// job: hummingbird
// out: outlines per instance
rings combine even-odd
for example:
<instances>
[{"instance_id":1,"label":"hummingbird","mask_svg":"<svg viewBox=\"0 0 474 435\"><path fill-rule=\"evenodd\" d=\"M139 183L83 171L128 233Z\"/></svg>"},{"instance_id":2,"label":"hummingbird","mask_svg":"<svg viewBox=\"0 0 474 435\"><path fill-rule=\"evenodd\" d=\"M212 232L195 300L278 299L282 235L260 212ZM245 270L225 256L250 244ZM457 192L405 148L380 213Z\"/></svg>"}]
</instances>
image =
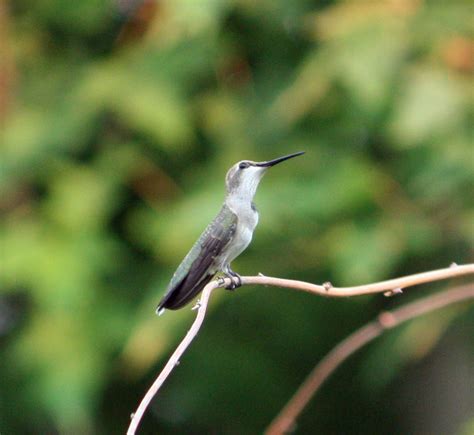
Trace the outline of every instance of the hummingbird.
<instances>
[{"instance_id":1,"label":"hummingbird","mask_svg":"<svg viewBox=\"0 0 474 435\"><path fill-rule=\"evenodd\" d=\"M246 160L239 161L230 168L226 175L226 195L225 200L219 213L207 227L178 267L169 284L166 292L156 309L157 314L162 314L165 309L175 310L181 308L192 300L219 271L230 278L232 283L227 289L232 290L241 285L240 276L230 268L230 263L245 250L250 243L259 218L259 214L253 201L257 188L263 176L269 168L288 159L304 154L302 151L280 157L269 161L257 162Z\"/></svg>"}]
</instances>

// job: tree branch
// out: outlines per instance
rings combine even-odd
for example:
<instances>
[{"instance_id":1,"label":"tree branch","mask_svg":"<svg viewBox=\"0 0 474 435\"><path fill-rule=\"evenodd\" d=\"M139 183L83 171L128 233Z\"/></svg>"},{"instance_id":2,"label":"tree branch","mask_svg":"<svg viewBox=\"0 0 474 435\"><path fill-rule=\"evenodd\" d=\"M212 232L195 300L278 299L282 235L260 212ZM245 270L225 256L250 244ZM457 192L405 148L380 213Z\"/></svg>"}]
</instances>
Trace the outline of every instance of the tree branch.
<instances>
[{"instance_id":1,"label":"tree branch","mask_svg":"<svg viewBox=\"0 0 474 435\"><path fill-rule=\"evenodd\" d=\"M304 291L329 297L344 297L384 292L387 295L401 293L403 288L470 274L474 274L474 264L462 265L453 264L448 268L411 275L404 277L367 285L341 288L333 287L331 283L326 283L322 285L317 285L301 281L267 277L262 275L253 277L241 277L242 285L254 284L288 288ZM134 435L147 407L175 366L179 364L179 360L198 332L203 322L211 293L216 288L230 285L231 281L227 278L221 283L213 281L206 285L202 293L196 318L188 332L146 394L133 416L126 435Z\"/></svg>"},{"instance_id":2,"label":"tree branch","mask_svg":"<svg viewBox=\"0 0 474 435\"><path fill-rule=\"evenodd\" d=\"M131 422L127 431L127 435L134 435L143 416L149 404L171 372L179 363L181 357L194 338L197 334L204 320L207 307L210 296L213 290L219 286L218 281L212 281L204 287L200 300L197 305L198 309L197 316L188 332L176 349L161 372L147 392L136 411L131 417ZM228 284L230 284L230 279Z\"/></svg>"},{"instance_id":3,"label":"tree branch","mask_svg":"<svg viewBox=\"0 0 474 435\"><path fill-rule=\"evenodd\" d=\"M294 395L275 418L265 432L266 435L279 435L291 432L295 425L296 420L308 403L324 382L346 359L365 345L381 335L388 329L394 328L407 321L422 315L461 301L474 298L474 285L467 284L420 299L390 312L383 312L374 320L352 334L340 343L322 360L316 366Z\"/></svg>"},{"instance_id":4,"label":"tree branch","mask_svg":"<svg viewBox=\"0 0 474 435\"><path fill-rule=\"evenodd\" d=\"M317 285L301 281L261 276L255 277L242 277L242 284L252 284L267 285L295 289L330 297L346 297L363 295L383 292L400 293L405 288L426 283L448 279L465 275L474 274L474 264L458 265L453 263L450 267L422 273L415 274L376 283L351 287L333 287L331 283L326 283L322 285Z\"/></svg>"}]
</instances>

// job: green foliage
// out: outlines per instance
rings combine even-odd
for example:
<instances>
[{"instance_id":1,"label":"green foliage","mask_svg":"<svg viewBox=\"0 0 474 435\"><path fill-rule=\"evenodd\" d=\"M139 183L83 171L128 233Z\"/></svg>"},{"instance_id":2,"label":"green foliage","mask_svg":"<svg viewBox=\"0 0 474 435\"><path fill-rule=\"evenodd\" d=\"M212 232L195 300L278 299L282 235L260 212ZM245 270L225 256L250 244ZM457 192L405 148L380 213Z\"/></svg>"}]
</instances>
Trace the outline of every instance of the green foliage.
<instances>
[{"instance_id":1,"label":"green foliage","mask_svg":"<svg viewBox=\"0 0 474 435\"><path fill-rule=\"evenodd\" d=\"M132 412L150 381L185 332L194 314L187 309L156 318L153 311L179 261L221 205L226 169L240 159L262 160L305 149L306 155L273 169L263 180L256 199L262 217L251 246L234 264L243 276L257 273L348 286L471 261L474 240L472 191L474 184L470 89L473 66L468 2L413 1L188 1L134 2L85 0L80 2L19 0L0 10L1 41L0 135L0 433L123 433ZM244 288L234 293L216 292L202 333L155 402L143 425L151 433L260 433L312 367L336 342L384 309L409 299L382 300L380 296L343 301L329 301L280 289ZM300 433L373 433L428 432L425 415L392 409L388 400L376 400L379 394L396 395L411 364L426 363L447 330L462 356L473 350L466 342L473 327L472 310L451 310L449 316L428 318L382 338L338 373L301 421ZM453 421L442 433L469 431L468 411L450 414L448 409L440 418ZM353 406L344 418L335 418L333 410ZM445 360L447 371L456 369L456 358ZM436 385L436 370L423 374ZM451 401L450 391L441 390L441 396ZM359 417L377 414L377 419Z\"/></svg>"}]
</instances>

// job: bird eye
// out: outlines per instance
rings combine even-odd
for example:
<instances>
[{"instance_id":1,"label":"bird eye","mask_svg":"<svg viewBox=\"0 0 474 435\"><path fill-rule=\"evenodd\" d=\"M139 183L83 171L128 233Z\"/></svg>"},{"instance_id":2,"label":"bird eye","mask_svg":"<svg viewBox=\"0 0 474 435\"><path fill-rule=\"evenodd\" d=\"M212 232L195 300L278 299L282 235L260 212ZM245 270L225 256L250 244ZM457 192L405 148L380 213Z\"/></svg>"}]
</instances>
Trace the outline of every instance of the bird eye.
<instances>
[{"instance_id":1,"label":"bird eye","mask_svg":"<svg viewBox=\"0 0 474 435\"><path fill-rule=\"evenodd\" d=\"M249 167L249 164L246 162L242 162L239 164L239 168L242 169L244 169Z\"/></svg>"}]
</instances>

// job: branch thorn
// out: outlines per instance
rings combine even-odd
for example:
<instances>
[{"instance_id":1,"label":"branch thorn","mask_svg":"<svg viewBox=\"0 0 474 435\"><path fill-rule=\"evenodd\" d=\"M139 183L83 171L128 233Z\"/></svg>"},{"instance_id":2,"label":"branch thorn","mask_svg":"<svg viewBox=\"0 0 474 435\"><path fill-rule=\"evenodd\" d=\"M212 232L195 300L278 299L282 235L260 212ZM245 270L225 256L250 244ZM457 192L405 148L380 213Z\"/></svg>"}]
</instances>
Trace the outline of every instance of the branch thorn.
<instances>
[{"instance_id":1,"label":"branch thorn","mask_svg":"<svg viewBox=\"0 0 474 435\"><path fill-rule=\"evenodd\" d=\"M400 288L397 288L390 290L383 293L385 297L391 297L396 295L404 293L402 292L404 291Z\"/></svg>"},{"instance_id":2,"label":"branch thorn","mask_svg":"<svg viewBox=\"0 0 474 435\"><path fill-rule=\"evenodd\" d=\"M452 262L449 267L452 268L456 267L459 265L455 262Z\"/></svg>"},{"instance_id":3,"label":"branch thorn","mask_svg":"<svg viewBox=\"0 0 474 435\"><path fill-rule=\"evenodd\" d=\"M333 287L332 283L328 281L322 284L323 288L327 291L331 290Z\"/></svg>"}]
</instances>

